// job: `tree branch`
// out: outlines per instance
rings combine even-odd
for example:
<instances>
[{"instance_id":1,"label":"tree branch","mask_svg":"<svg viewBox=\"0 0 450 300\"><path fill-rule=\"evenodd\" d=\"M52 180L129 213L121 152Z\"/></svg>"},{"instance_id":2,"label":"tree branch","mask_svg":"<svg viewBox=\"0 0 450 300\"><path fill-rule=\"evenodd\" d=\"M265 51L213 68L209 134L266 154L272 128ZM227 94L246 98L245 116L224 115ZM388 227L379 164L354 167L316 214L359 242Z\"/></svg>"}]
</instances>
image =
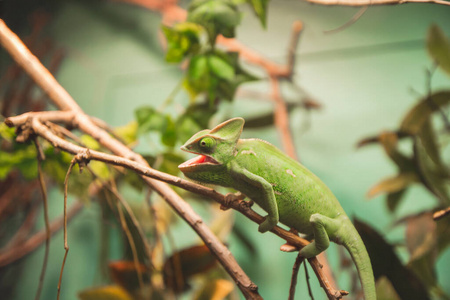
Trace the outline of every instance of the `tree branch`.
<instances>
[{"instance_id":1,"label":"tree branch","mask_svg":"<svg viewBox=\"0 0 450 300\"><path fill-rule=\"evenodd\" d=\"M327 5L355 6L363 6L386 5L403 4L410 3L431 3L445 5L450 5L450 1L440 0L307 0L308 2L316 4Z\"/></svg>"}]
</instances>

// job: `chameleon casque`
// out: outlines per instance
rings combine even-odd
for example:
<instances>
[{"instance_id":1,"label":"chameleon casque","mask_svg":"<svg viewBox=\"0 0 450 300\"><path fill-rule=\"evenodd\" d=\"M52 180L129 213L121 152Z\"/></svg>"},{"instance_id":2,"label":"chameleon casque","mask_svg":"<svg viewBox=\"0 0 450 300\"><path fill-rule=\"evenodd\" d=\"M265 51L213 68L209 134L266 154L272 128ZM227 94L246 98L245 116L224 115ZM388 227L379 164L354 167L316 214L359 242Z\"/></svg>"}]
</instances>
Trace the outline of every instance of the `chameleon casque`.
<instances>
[{"instance_id":1,"label":"chameleon casque","mask_svg":"<svg viewBox=\"0 0 450 300\"><path fill-rule=\"evenodd\" d=\"M300 255L306 258L314 257L329 247L329 241L343 245L349 252L357 268L366 300L376 300L374 279L370 259L361 238L336 198L327 186L316 176L302 165L289 157L268 142L257 139L239 139L244 125L244 118L234 118L220 124L211 130L202 130L190 138L180 149L200 155L181 164L179 168L188 178L201 183L218 185L233 188L241 192L255 202L268 213L264 222L260 224L258 230L263 233L270 230L280 222L315 240L300 250Z\"/></svg>"}]
</instances>

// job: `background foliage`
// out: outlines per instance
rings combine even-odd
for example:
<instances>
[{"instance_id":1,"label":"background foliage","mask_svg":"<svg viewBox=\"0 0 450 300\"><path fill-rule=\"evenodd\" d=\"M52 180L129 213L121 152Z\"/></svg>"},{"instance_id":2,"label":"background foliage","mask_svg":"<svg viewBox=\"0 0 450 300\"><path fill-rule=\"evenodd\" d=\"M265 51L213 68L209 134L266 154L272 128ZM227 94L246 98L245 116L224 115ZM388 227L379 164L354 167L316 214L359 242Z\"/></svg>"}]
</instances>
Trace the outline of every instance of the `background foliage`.
<instances>
[{"instance_id":1,"label":"background foliage","mask_svg":"<svg viewBox=\"0 0 450 300\"><path fill-rule=\"evenodd\" d=\"M272 122L273 104L265 97L254 99L255 92L263 95L269 90L265 73L239 61L236 53L229 53L214 44L216 34L235 37L273 59L284 62L292 21L301 19L305 24L296 64L295 84L283 83L283 94L290 105L291 127L301 161L322 178L335 193L350 216L355 216L373 260L383 299L423 299L427 297L448 299L450 277L448 217L438 222L432 221L430 210L448 206L448 116L450 54L448 8L434 5L417 5L371 8L353 26L331 35L322 33L345 22L355 12L352 8L312 6L295 1L281 1L270 3L266 21L265 1L235 4L227 1L192 1L187 22L170 26L161 26L158 14L120 3L93 1L36 2L26 10L16 8L27 1L6 1L3 5L5 21L23 36L35 34L35 51L41 52L41 59L50 65L59 48L65 54L57 78L88 114L99 117L116 128L115 133L139 152L157 169L176 175L178 164L186 158L178 149L179 145L196 132L231 116L243 116L248 121L244 137L259 137L281 146ZM66 268L62 295L64 299L89 299L110 293L121 299L140 292L131 248L121 229L119 213L112 203L113 194L106 192L93 202L87 197L92 177L86 172L71 177L72 202L81 199L87 205L69 227L71 250ZM176 219L160 199L146 191L134 176L118 172L101 164L90 164L100 183L113 175L152 243L155 262L162 271L156 279L145 267L141 271L146 281L151 275L153 282L164 282L175 291L193 286L186 298L210 297L215 293L231 293L229 282L220 269L214 268L210 257L187 226ZM199 199L180 190L228 244L240 263L267 299L287 298L293 255L279 253L280 240L274 236L257 234L255 224L221 211L205 199ZM37 171L34 146L13 143L13 130L1 126L2 146L0 170L4 189L13 181L35 179ZM26 258L0 271L2 292L12 299L26 299L33 297L38 284L39 271L42 264L43 248ZM43 110L41 93L31 87L25 94L26 77L5 77L1 87L4 104L17 92L29 102L27 109ZM61 233L52 240L50 259L42 299L53 298L56 292L55 284L63 254ZM2 213L2 247L6 244L33 206L33 196L30 201ZM56 183L62 183L70 157L44 144L47 159L44 164L45 174ZM62 213L61 189L50 190L51 219ZM334 246L329 252L333 270L342 270L346 265ZM45 17L28 18L39 7L52 12L39 33L34 32ZM304 99L315 98L323 107L318 111L305 110ZM339 285L351 290L352 272L338 276ZM142 250L140 238L131 221L126 219L137 248ZM181 281L170 271L180 258L184 275ZM94 149L100 148L92 138L80 135L80 142ZM10 61L3 50L1 54L1 74L5 74ZM302 273L298 291L298 298L306 297L307 289ZM315 295L322 295L315 280L311 279ZM158 218L147 211L147 197ZM162 33L167 38L167 50L161 48ZM43 220L37 216L35 228L42 228ZM367 202L366 196L388 195ZM48 39L52 46L48 51L43 42ZM18 105L14 113L23 112L25 107ZM138 252L139 259L145 262L145 253ZM38 197L37 186L28 185ZM205 275L188 282L196 273ZM241 95L235 89L242 84Z\"/></svg>"}]
</instances>

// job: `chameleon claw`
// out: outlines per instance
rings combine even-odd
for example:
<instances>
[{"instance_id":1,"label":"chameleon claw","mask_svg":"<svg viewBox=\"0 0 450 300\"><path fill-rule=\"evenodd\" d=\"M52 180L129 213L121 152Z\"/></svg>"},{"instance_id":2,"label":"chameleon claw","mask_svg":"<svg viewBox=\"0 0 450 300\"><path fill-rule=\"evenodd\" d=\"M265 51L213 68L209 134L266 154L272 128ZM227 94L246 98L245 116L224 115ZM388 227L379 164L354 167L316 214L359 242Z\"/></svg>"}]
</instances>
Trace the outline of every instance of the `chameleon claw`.
<instances>
[{"instance_id":1,"label":"chameleon claw","mask_svg":"<svg viewBox=\"0 0 450 300\"><path fill-rule=\"evenodd\" d=\"M225 196L224 202L220 207L221 210L226 210L230 209L231 205L232 202L241 200L245 199L246 196L240 192L236 192L238 193L227 193Z\"/></svg>"}]
</instances>

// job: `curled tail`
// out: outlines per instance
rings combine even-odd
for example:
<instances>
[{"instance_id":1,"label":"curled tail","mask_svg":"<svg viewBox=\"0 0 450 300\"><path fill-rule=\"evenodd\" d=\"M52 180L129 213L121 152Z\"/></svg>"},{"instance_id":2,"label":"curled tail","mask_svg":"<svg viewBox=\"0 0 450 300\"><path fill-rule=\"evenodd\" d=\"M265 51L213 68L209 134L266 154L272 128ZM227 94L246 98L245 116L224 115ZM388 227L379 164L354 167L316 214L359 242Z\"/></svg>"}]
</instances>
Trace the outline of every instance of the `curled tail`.
<instances>
[{"instance_id":1,"label":"curled tail","mask_svg":"<svg viewBox=\"0 0 450 300\"><path fill-rule=\"evenodd\" d=\"M346 226L346 230L344 230L345 234L342 235L340 243L347 249L351 256L356 266L359 276L361 284L363 289L364 295L365 300L376 300L376 295L375 284L371 262L365 246L359 234L353 225L349 220Z\"/></svg>"}]
</instances>

